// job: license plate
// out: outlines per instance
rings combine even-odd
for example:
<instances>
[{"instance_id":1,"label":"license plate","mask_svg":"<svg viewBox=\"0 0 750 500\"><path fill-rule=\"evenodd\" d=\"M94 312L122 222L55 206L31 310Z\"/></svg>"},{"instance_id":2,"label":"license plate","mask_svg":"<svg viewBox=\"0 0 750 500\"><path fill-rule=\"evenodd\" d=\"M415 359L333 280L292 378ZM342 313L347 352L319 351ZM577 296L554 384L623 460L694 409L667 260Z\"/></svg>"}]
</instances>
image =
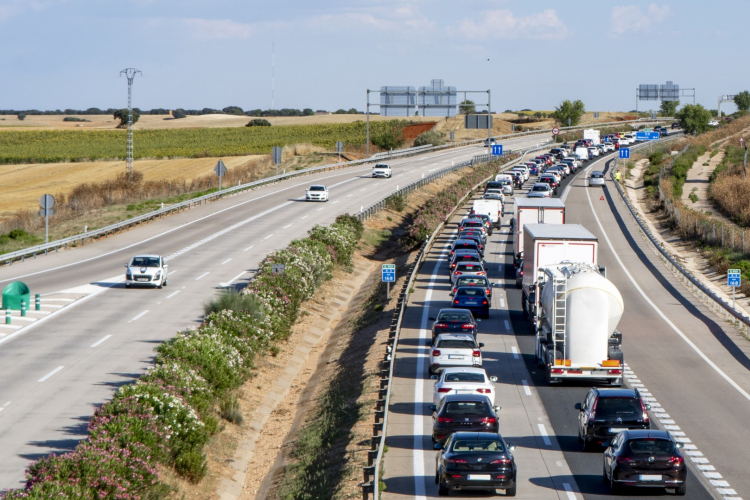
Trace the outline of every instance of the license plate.
<instances>
[{"instance_id":1,"label":"license plate","mask_svg":"<svg viewBox=\"0 0 750 500\"><path fill-rule=\"evenodd\" d=\"M448 359L464 359L464 355L448 355Z\"/></svg>"},{"instance_id":2,"label":"license plate","mask_svg":"<svg viewBox=\"0 0 750 500\"><path fill-rule=\"evenodd\" d=\"M611 428L608 430L612 433L619 433L619 432L627 430L626 428Z\"/></svg>"},{"instance_id":3,"label":"license plate","mask_svg":"<svg viewBox=\"0 0 750 500\"><path fill-rule=\"evenodd\" d=\"M468 301L467 300L466 305L476 305L479 303L476 301Z\"/></svg>"},{"instance_id":4,"label":"license plate","mask_svg":"<svg viewBox=\"0 0 750 500\"><path fill-rule=\"evenodd\" d=\"M150 281L147 278L138 278L135 280L141 282Z\"/></svg>"},{"instance_id":5,"label":"license plate","mask_svg":"<svg viewBox=\"0 0 750 500\"><path fill-rule=\"evenodd\" d=\"M643 481L661 481L662 479L662 475L641 475L640 474L639 479Z\"/></svg>"},{"instance_id":6,"label":"license plate","mask_svg":"<svg viewBox=\"0 0 750 500\"><path fill-rule=\"evenodd\" d=\"M473 394L474 391L470 390L457 390L456 389L455 394Z\"/></svg>"},{"instance_id":7,"label":"license plate","mask_svg":"<svg viewBox=\"0 0 750 500\"><path fill-rule=\"evenodd\" d=\"M491 475L487 474L471 474L467 475L468 480L482 480L487 481L491 480Z\"/></svg>"}]
</instances>

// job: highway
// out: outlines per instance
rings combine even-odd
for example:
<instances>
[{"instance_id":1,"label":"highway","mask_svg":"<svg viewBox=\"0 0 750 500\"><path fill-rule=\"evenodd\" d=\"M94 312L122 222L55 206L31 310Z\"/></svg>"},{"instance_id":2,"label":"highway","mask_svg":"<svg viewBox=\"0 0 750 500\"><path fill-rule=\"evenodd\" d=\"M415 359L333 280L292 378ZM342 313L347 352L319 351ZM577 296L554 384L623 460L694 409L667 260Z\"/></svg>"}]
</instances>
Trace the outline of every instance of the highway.
<instances>
[{"instance_id":1,"label":"highway","mask_svg":"<svg viewBox=\"0 0 750 500\"><path fill-rule=\"evenodd\" d=\"M409 183L435 171L486 152L486 147L468 146L388 162L395 170L393 179L371 179L371 165L326 172L269 185L150 223L95 243L0 268L0 285L20 279L29 285L32 293L48 295L63 291L85 296L39 325L16 331L0 329L0 490L22 486L24 470L29 461L54 452L70 451L86 434L87 423L96 406L109 399L117 388L132 381L152 364L154 347L183 329L200 323L203 303L215 294L220 284L246 282L265 255L305 235L313 225L331 223L340 213L354 213ZM157 253L169 260L169 285L161 290L123 288L124 264L137 253ZM306 187L317 182L329 186L332 201L316 204L301 201ZM503 142L507 149L523 149L548 139L544 136L529 136Z\"/></svg>"},{"instance_id":2,"label":"highway","mask_svg":"<svg viewBox=\"0 0 750 500\"><path fill-rule=\"evenodd\" d=\"M744 423L750 401L749 344L689 293L647 248L610 180L604 188L586 187L585 172L609 168L609 157L595 161L564 181L559 194L565 198L568 223L581 223L600 239L599 262L623 295L626 310L618 330L623 332L627 385L638 387L650 397L652 423L668 429L684 443L690 469L687 498L694 499L750 497L750 484L744 469L749 428ZM584 453L577 439L575 402L581 402L590 384L548 386L534 359L534 338L521 314L520 291L515 288L507 226L489 238L487 256L490 279L495 283L492 318L480 324L479 337L486 344L483 353L488 373L498 376L496 404L501 405L501 432L508 441L518 444L519 498L610 498L609 488L601 481L601 452ZM441 254L464 211L454 218L430 253L419 275L404 324L399 345L386 442L389 448L384 462L385 499L437 497L434 467L435 454L430 443L431 417L427 406L431 400L432 382L426 374L430 322L425 319L442 307L449 307L447 265ZM627 494L642 497L662 496L661 491L635 490Z\"/></svg>"}]
</instances>

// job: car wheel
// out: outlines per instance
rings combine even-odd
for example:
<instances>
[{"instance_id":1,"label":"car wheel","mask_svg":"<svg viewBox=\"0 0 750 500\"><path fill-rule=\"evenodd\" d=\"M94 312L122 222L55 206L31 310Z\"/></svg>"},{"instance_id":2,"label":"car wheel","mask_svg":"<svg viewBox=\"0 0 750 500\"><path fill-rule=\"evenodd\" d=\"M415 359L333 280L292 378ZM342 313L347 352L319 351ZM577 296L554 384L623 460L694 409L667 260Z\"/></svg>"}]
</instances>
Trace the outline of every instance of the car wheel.
<instances>
[{"instance_id":1,"label":"car wheel","mask_svg":"<svg viewBox=\"0 0 750 500\"><path fill-rule=\"evenodd\" d=\"M583 441L583 451L585 452L589 452L593 450L593 443L586 438L584 436Z\"/></svg>"},{"instance_id":2,"label":"car wheel","mask_svg":"<svg viewBox=\"0 0 750 500\"><path fill-rule=\"evenodd\" d=\"M131 284L129 283L125 283L125 288L131 288Z\"/></svg>"},{"instance_id":3,"label":"car wheel","mask_svg":"<svg viewBox=\"0 0 750 500\"><path fill-rule=\"evenodd\" d=\"M505 496L515 497L517 492L517 484L514 482L513 486L505 490Z\"/></svg>"},{"instance_id":4,"label":"car wheel","mask_svg":"<svg viewBox=\"0 0 750 500\"><path fill-rule=\"evenodd\" d=\"M614 477L614 472L613 470L612 477L609 482L610 486L610 490L612 494L617 494L621 493L622 489L622 485L619 484L615 482Z\"/></svg>"},{"instance_id":5,"label":"car wheel","mask_svg":"<svg viewBox=\"0 0 750 500\"><path fill-rule=\"evenodd\" d=\"M163 286L167 286L168 285L168 281L166 279L163 283Z\"/></svg>"},{"instance_id":6,"label":"car wheel","mask_svg":"<svg viewBox=\"0 0 750 500\"><path fill-rule=\"evenodd\" d=\"M450 490L441 480L438 485L438 495L441 496L449 496L450 492Z\"/></svg>"},{"instance_id":7,"label":"car wheel","mask_svg":"<svg viewBox=\"0 0 750 500\"><path fill-rule=\"evenodd\" d=\"M609 480L606 473L606 467L603 466L602 477L603 483L606 484L610 481ZM579 435L579 439L580 441L580 437Z\"/></svg>"},{"instance_id":8,"label":"car wheel","mask_svg":"<svg viewBox=\"0 0 750 500\"><path fill-rule=\"evenodd\" d=\"M436 471L435 480L435 484L439 484L440 480L438 471L437 473Z\"/></svg>"},{"instance_id":9,"label":"car wheel","mask_svg":"<svg viewBox=\"0 0 750 500\"><path fill-rule=\"evenodd\" d=\"M686 475L685 481L680 487L676 488L675 489L675 495L679 496L683 496L686 495L687 487L687 477Z\"/></svg>"}]
</instances>

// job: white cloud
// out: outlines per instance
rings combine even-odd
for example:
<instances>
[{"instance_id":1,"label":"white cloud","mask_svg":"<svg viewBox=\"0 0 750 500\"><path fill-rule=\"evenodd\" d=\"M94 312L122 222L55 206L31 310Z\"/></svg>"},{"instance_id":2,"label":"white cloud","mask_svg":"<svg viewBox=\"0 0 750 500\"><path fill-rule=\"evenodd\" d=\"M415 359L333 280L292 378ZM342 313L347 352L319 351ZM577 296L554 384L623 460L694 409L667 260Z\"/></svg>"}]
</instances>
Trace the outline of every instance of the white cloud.
<instances>
[{"instance_id":1,"label":"white cloud","mask_svg":"<svg viewBox=\"0 0 750 500\"><path fill-rule=\"evenodd\" d=\"M628 33L634 33L647 31L654 24L662 22L672 13L671 8L667 5L660 6L652 2L644 13L638 5L618 6L613 7L611 18L610 37L618 37Z\"/></svg>"},{"instance_id":2,"label":"white cloud","mask_svg":"<svg viewBox=\"0 0 750 500\"><path fill-rule=\"evenodd\" d=\"M567 28L557 15L555 9L549 9L526 16L515 16L509 9L499 9L485 12L480 20L465 19L456 27L449 30L452 35L462 37L470 40L498 38L503 39L564 39L567 35Z\"/></svg>"}]
</instances>

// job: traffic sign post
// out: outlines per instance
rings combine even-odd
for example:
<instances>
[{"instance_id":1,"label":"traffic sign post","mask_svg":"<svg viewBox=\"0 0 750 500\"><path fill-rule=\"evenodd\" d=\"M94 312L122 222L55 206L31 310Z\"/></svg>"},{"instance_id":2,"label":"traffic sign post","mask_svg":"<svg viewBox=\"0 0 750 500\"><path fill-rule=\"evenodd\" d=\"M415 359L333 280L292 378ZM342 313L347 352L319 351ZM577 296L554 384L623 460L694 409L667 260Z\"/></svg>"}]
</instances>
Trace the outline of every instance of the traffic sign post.
<instances>
[{"instance_id":1,"label":"traffic sign post","mask_svg":"<svg viewBox=\"0 0 750 500\"><path fill-rule=\"evenodd\" d=\"M276 175L278 175L278 165L281 163L282 159L282 148L280 147L273 147L272 150L272 155L273 163L275 164L276 168Z\"/></svg>"},{"instance_id":2,"label":"traffic sign post","mask_svg":"<svg viewBox=\"0 0 750 500\"><path fill-rule=\"evenodd\" d=\"M733 301L733 309L735 306L735 293L736 287L741 286L741 269L729 269L727 272L727 285L731 287L733 291L732 295Z\"/></svg>"},{"instance_id":3,"label":"traffic sign post","mask_svg":"<svg viewBox=\"0 0 750 500\"><path fill-rule=\"evenodd\" d=\"M216 174L219 178L219 191L221 191L222 187L222 179L225 175L227 171L226 167L221 159L220 159L214 169L214 170Z\"/></svg>"},{"instance_id":4,"label":"traffic sign post","mask_svg":"<svg viewBox=\"0 0 750 500\"><path fill-rule=\"evenodd\" d=\"M43 216L45 219L45 243L49 243L48 230L48 222L49 216L54 215L54 211L52 208L55 203L54 197L49 194L44 194L40 199L40 216Z\"/></svg>"},{"instance_id":5,"label":"traffic sign post","mask_svg":"<svg viewBox=\"0 0 750 500\"><path fill-rule=\"evenodd\" d=\"M272 273L275 274L280 274L284 272L285 270L285 264L272 264Z\"/></svg>"},{"instance_id":6,"label":"traffic sign post","mask_svg":"<svg viewBox=\"0 0 750 500\"><path fill-rule=\"evenodd\" d=\"M557 140L557 135L558 135L560 131L558 127L554 127L552 130L553 140L556 144Z\"/></svg>"},{"instance_id":7,"label":"traffic sign post","mask_svg":"<svg viewBox=\"0 0 750 500\"><path fill-rule=\"evenodd\" d=\"M630 148L620 148L619 151L619 158L622 159L629 159L630 157Z\"/></svg>"},{"instance_id":8,"label":"traffic sign post","mask_svg":"<svg viewBox=\"0 0 750 500\"><path fill-rule=\"evenodd\" d=\"M491 154L494 156L502 156L503 154L503 145L499 145L495 144L497 145L492 145L491 150Z\"/></svg>"},{"instance_id":9,"label":"traffic sign post","mask_svg":"<svg viewBox=\"0 0 750 500\"><path fill-rule=\"evenodd\" d=\"M338 162L341 163L341 155L343 147L343 142L339 140L338 142L337 140L336 146L338 154Z\"/></svg>"},{"instance_id":10,"label":"traffic sign post","mask_svg":"<svg viewBox=\"0 0 750 500\"><path fill-rule=\"evenodd\" d=\"M396 281L396 273L395 264L382 264L382 282L385 282L387 286L387 293L386 298L389 299L390 283Z\"/></svg>"}]
</instances>

